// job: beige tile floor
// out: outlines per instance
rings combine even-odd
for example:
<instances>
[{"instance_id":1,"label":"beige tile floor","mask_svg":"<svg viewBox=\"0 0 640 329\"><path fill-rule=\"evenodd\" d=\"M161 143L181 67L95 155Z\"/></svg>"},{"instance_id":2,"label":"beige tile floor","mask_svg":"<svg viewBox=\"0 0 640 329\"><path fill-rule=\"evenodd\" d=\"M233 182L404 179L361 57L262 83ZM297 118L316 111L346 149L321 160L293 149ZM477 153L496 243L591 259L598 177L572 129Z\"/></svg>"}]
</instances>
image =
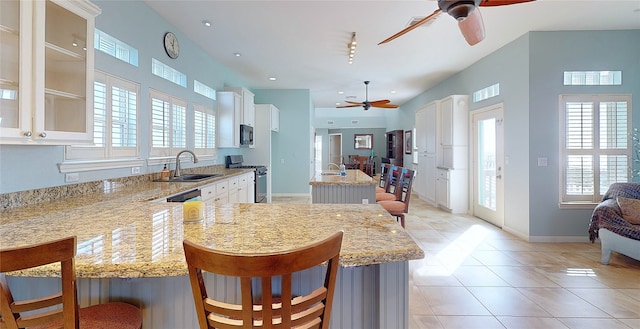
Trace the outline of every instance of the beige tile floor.
<instances>
[{"instance_id":1,"label":"beige tile floor","mask_svg":"<svg viewBox=\"0 0 640 329\"><path fill-rule=\"evenodd\" d=\"M573 328L577 329L602 328L640 328L640 262L614 253L609 265L601 265L599 244L583 243L528 243L481 220L467 215L452 215L437 209L414 197L411 201L410 210L406 218L406 229L426 253L425 259L410 261L410 329L437 328L449 329L458 328L470 329L509 328ZM273 203L309 203L309 197L275 197Z\"/></svg>"}]
</instances>

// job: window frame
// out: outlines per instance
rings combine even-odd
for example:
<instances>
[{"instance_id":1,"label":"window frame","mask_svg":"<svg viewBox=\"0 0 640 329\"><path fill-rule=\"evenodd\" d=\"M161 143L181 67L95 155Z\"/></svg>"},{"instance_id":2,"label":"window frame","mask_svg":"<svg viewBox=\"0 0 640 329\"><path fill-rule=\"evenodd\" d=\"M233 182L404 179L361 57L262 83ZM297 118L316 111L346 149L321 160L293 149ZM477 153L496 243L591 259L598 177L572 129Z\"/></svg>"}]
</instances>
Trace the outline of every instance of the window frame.
<instances>
[{"instance_id":1,"label":"window frame","mask_svg":"<svg viewBox=\"0 0 640 329\"><path fill-rule=\"evenodd\" d=\"M630 94L561 94L559 98L559 197L560 205L583 204L595 204L601 201L603 196L606 191L600 188L601 175L599 171L600 167L599 162L599 157L605 155L623 155L627 157L627 181L631 181L632 177L632 167L633 163L632 154L633 146L631 134L633 129L632 114L633 110L631 102L632 98ZM627 119L627 143L626 148L616 149L611 148L607 149L600 149L600 103L605 102L627 102ZM592 116L593 120L592 149L568 149L566 146L566 139L567 135L566 126L566 104L570 102L593 102L593 111ZM576 196L567 194L567 155L585 155L592 156L593 195L582 195Z\"/></svg>"},{"instance_id":2,"label":"window frame","mask_svg":"<svg viewBox=\"0 0 640 329\"><path fill-rule=\"evenodd\" d=\"M215 158L216 154L216 119L216 111L212 108L199 104L193 104L193 129L194 151L196 155L203 156L211 156ZM213 138L212 145L207 145L207 147L201 148L197 148L197 142L196 138L198 133L197 131L196 119L197 115L196 112L200 112L213 117L212 127L206 126L205 130L208 128L212 128L211 137Z\"/></svg>"},{"instance_id":3,"label":"window frame","mask_svg":"<svg viewBox=\"0 0 640 329\"><path fill-rule=\"evenodd\" d=\"M185 100L151 88L150 88L148 93L149 101L149 159L171 157L177 155L178 152L187 148L188 146L187 112L188 106L188 102ZM153 121L154 111L154 98L167 103L170 109L170 113L168 115L168 136L166 136L168 143L166 146L158 147L154 147L154 125ZM181 124L179 128L184 132L184 145L175 145L175 137L176 126L174 121L176 106L180 106L184 110L183 124Z\"/></svg>"},{"instance_id":4,"label":"window frame","mask_svg":"<svg viewBox=\"0 0 640 329\"><path fill-rule=\"evenodd\" d=\"M88 145L71 145L65 147L65 162L82 161L106 161L128 159L139 159L140 153L140 111L139 107L140 101L140 84L97 70L94 73L94 81L93 86L95 90L96 81L105 85L105 114L104 127L105 131L104 142L104 146ZM113 105L112 107L113 96L112 92L114 87L120 88L135 93L135 146L129 147L113 147L112 127L113 123ZM94 108L96 103L95 99L99 93L94 93ZM95 116L96 112L94 109L94 134L95 134Z\"/></svg>"}]
</instances>

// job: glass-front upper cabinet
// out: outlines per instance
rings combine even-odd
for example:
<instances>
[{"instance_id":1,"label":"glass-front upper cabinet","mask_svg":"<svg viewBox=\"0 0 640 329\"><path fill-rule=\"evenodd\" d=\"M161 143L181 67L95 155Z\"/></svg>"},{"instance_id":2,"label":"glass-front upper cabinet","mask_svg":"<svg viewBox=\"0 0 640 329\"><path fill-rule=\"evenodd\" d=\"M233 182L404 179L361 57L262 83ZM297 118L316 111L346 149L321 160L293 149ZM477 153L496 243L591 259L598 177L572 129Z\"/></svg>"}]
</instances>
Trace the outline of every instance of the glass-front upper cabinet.
<instances>
[{"instance_id":1,"label":"glass-front upper cabinet","mask_svg":"<svg viewBox=\"0 0 640 329\"><path fill-rule=\"evenodd\" d=\"M28 143L65 145L92 142L93 128L93 82L94 50L93 46L94 18L101 10L90 2L82 0L68 1L49 0L45 1L16 0L2 1L2 24L3 28L2 41L2 68L4 73L5 65L19 68L16 73L6 73L19 77L15 81L2 76L2 82L16 87L18 96L12 107L4 108L4 96L0 137L3 143ZM5 30L14 30L3 26L15 25L14 18L5 18L5 7L15 13L19 10L20 28L15 34L19 44L15 50L19 64L10 63L12 56L5 56ZM10 121L5 125L5 114Z\"/></svg>"}]
</instances>

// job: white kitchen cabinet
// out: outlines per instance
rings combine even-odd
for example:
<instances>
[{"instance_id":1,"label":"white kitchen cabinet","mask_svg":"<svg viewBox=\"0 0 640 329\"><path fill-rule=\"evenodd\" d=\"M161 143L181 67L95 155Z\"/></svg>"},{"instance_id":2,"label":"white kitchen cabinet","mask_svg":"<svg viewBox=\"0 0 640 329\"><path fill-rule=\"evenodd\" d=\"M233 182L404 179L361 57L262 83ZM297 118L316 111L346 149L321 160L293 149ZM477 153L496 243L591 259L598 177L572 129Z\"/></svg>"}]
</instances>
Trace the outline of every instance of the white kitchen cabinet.
<instances>
[{"instance_id":1,"label":"white kitchen cabinet","mask_svg":"<svg viewBox=\"0 0 640 329\"><path fill-rule=\"evenodd\" d=\"M228 181L228 202L231 203L238 203L239 201L239 193L238 189L239 185L239 178L237 177L233 177L235 178L230 178Z\"/></svg>"},{"instance_id":2,"label":"white kitchen cabinet","mask_svg":"<svg viewBox=\"0 0 640 329\"><path fill-rule=\"evenodd\" d=\"M241 105L241 96L235 92L229 91L217 92L218 111L216 119L217 125L217 137L216 146L222 148L233 147L237 148L240 147L240 127Z\"/></svg>"},{"instance_id":3,"label":"white kitchen cabinet","mask_svg":"<svg viewBox=\"0 0 640 329\"><path fill-rule=\"evenodd\" d=\"M241 99L241 113L239 121L239 124L249 125L250 126L255 127L255 115L254 94L247 89L243 87L225 87L225 91L231 91L235 92L240 95Z\"/></svg>"},{"instance_id":4,"label":"white kitchen cabinet","mask_svg":"<svg viewBox=\"0 0 640 329\"><path fill-rule=\"evenodd\" d=\"M440 138L442 146L454 146L459 145L466 146L468 142L468 96L464 95L453 95L440 100Z\"/></svg>"},{"instance_id":5,"label":"white kitchen cabinet","mask_svg":"<svg viewBox=\"0 0 640 329\"><path fill-rule=\"evenodd\" d=\"M271 203L272 178L274 175L272 164L272 133L271 126L273 110L275 106L271 104L255 104L256 114L256 126L254 130L254 140L255 148L244 153L244 162L260 165L265 165L267 168L267 202Z\"/></svg>"},{"instance_id":6,"label":"white kitchen cabinet","mask_svg":"<svg viewBox=\"0 0 640 329\"><path fill-rule=\"evenodd\" d=\"M238 197L237 200L238 203L254 203L254 190L249 188L254 184L253 178L255 173L246 173L248 174L240 175L237 190Z\"/></svg>"},{"instance_id":7,"label":"white kitchen cabinet","mask_svg":"<svg viewBox=\"0 0 640 329\"><path fill-rule=\"evenodd\" d=\"M468 121L467 95L453 95L428 104L418 110L415 117L416 139L416 146L419 152L418 161L418 172L414 185L419 197L428 203L454 213L464 213L468 211Z\"/></svg>"},{"instance_id":8,"label":"white kitchen cabinet","mask_svg":"<svg viewBox=\"0 0 640 329\"><path fill-rule=\"evenodd\" d=\"M270 118L271 126L270 124L271 131L278 132L279 132L279 128L280 112L278 108L272 105L271 104L270 111L271 111Z\"/></svg>"},{"instance_id":9,"label":"white kitchen cabinet","mask_svg":"<svg viewBox=\"0 0 640 329\"><path fill-rule=\"evenodd\" d=\"M418 155L418 171L413 185L420 198L432 205L436 206L436 171L438 143L437 127L438 111L438 102L432 102L421 108L416 113L415 125L416 131L416 144Z\"/></svg>"},{"instance_id":10,"label":"white kitchen cabinet","mask_svg":"<svg viewBox=\"0 0 640 329\"><path fill-rule=\"evenodd\" d=\"M437 190L437 206L451 213L467 213L469 209L468 198L469 194L468 187L468 179L466 170L450 169L449 168L437 167L437 180L436 184Z\"/></svg>"},{"instance_id":11,"label":"white kitchen cabinet","mask_svg":"<svg viewBox=\"0 0 640 329\"><path fill-rule=\"evenodd\" d=\"M61 145L91 143L93 138L93 79L94 55L93 41L95 16L100 13L100 9L89 1L81 0L49 0L45 1L0 1L0 88L5 96L0 102L0 144L38 144Z\"/></svg>"},{"instance_id":12,"label":"white kitchen cabinet","mask_svg":"<svg viewBox=\"0 0 640 329\"><path fill-rule=\"evenodd\" d=\"M228 203L229 199L229 179L225 179L217 182L205 185L200 187L202 200L206 202L213 201L211 202Z\"/></svg>"}]
</instances>

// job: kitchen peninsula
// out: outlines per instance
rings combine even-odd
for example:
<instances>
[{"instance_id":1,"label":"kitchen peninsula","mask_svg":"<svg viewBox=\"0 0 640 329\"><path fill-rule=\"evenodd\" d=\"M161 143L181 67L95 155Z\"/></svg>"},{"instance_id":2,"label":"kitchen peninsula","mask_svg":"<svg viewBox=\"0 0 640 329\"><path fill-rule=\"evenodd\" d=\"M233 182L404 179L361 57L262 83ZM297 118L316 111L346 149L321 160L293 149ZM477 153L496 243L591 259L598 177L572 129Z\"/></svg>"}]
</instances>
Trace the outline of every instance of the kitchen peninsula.
<instances>
[{"instance_id":1,"label":"kitchen peninsula","mask_svg":"<svg viewBox=\"0 0 640 329\"><path fill-rule=\"evenodd\" d=\"M210 183L214 180L197 183L166 183L142 182L134 186L122 186L104 181L99 192L52 202L0 211L0 244L3 248L25 245L72 235L79 237L76 264L79 300L82 306L113 300L123 300L140 306L143 311L143 328L197 328L193 303L181 242L186 239L222 250L241 252L273 252L298 247L326 237L338 230L345 231L331 324L331 328L408 328L408 260L423 258L424 253L413 240L382 207L374 205L272 204L233 204L205 203L203 220L192 224L183 224L182 204L152 201L201 184ZM8 281L19 286L18 290L27 295L49 291L56 280L54 268L46 266L14 274ZM237 296L237 284L231 280L212 275L205 279L232 302ZM323 279L312 269L298 278L300 290L305 288L305 282ZM238 170L218 179L241 174L247 170Z\"/></svg>"},{"instance_id":2,"label":"kitchen peninsula","mask_svg":"<svg viewBox=\"0 0 640 329\"><path fill-rule=\"evenodd\" d=\"M340 176L338 171L329 171L317 172L315 176L311 179L309 184L312 186L312 203L351 204L376 203L375 190L376 182L369 176L360 170L346 170L346 176Z\"/></svg>"}]
</instances>

